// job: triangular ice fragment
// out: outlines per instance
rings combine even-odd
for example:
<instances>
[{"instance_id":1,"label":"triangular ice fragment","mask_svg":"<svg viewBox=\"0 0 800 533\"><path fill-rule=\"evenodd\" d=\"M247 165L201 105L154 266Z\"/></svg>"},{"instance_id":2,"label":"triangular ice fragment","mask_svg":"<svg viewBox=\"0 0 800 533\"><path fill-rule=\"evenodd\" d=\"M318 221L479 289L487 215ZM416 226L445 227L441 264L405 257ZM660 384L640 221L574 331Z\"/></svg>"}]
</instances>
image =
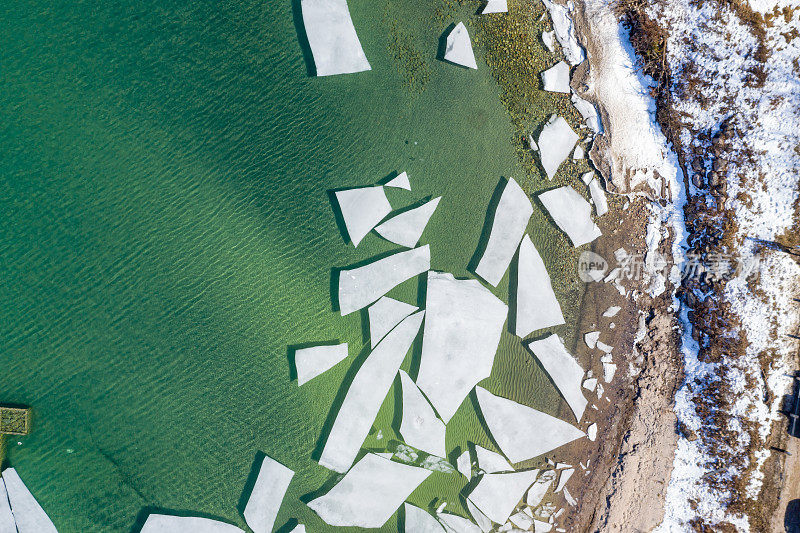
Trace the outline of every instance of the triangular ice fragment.
<instances>
[{"instance_id":1,"label":"triangular ice fragment","mask_svg":"<svg viewBox=\"0 0 800 533\"><path fill-rule=\"evenodd\" d=\"M497 286L506 272L519 244L522 239L533 211L531 202L527 195L514 179L509 179L504 188L500 199L494 213L492 227L485 250L475 270L476 274L493 286Z\"/></svg>"},{"instance_id":2,"label":"triangular ice fragment","mask_svg":"<svg viewBox=\"0 0 800 533\"><path fill-rule=\"evenodd\" d=\"M534 482L538 473L537 470L510 473L484 474L468 497L490 520L503 525L507 520L528 489Z\"/></svg>"},{"instance_id":3,"label":"triangular ice fragment","mask_svg":"<svg viewBox=\"0 0 800 533\"><path fill-rule=\"evenodd\" d=\"M25 485L14 468L8 468L3 471L2 475L16 527L19 533L58 533L51 520Z\"/></svg>"},{"instance_id":4,"label":"triangular ice fragment","mask_svg":"<svg viewBox=\"0 0 800 533\"><path fill-rule=\"evenodd\" d=\"M259 472L245 508L243 515L247 524L254 533L272 533L278 512L294 473L293 471L268 456L264 456Z\"/></svg>"},{"instance_id":5,"label":"triangular ice fragment","mask_svg":"<svg viewBox=\"0 0 800 533\"><path fill-rule=\"evenodd\" d=\"M477 70L477 66L474 55L469 34L463 22L459 22L446 38L446 45L444 59L452 63Z\"/></svg>"},{"instance_id":6,"label":"triangular ice fragment","mask_svg":"<svg viewBox=\"0 0 800 533\"><path fill-rule=\"evenodd\" d=\"M514 471L514 469L503 456L497 453L476 445L475 448L478 467L486 473L493 473Z\"/></svg>"},{"instance_id":7,"label":"triangular ice fragment","mask_svg":"<svg viewBox=\"0 0 800 533\"><path fill-rule=\"evenodd\" d=\"M539 505L549 489L556 477L556 472L552 470L548 470L539 475L534 484L530 487L526 496L526 502L528 506L534 508Z\"/></svg>"},{"instance_id":8,"label":"triangular ice fragment","mask_svg":"<svg viewBox=\"0 0 800 533\"><path fill-rule=\"evenodd\" d=\"M387 187L398 188L403 189L409 191L411 190L410 182L407 173L404 171L397 176L393 178L384 185Z\"/></svg>"},{"instance_id":9,"label":"triangular ice fragment","mask_svg":"<svg viewBox=\"0 0 800 533\"><path fill-rule=\"evenodd\" d=\"M468 498L466 498L466 506L469 513L474 521L483 533L489 533L492 529L493 525L491 520Z\"/></svg>"},{"instance_id":10,"label":"triangular ice fragment","mask_svg":"<svg viewBox=\"0 0 800 533\"><path fill-rule=\"evenodd\" d=\"M568 423L529 407L492 394L481 387L476 387L478 402L490 433L504 454L513 464L539 456L584 436L582 431Z\"/></svg>"},{"instance_id":11,"label":"triangular ice fragment","mask_svg":"<svg viewBox=\"0 0 800 533\"><path fill-rule=\"evenodd\" d=\"M373 186L344 190L335 192L336 199L349 236L353 244L357 246L368 233L390 213L392 209L382 186Z\"/></svg>"},{"instance_id":12,"label":"triangular ice fragment","mask_svg":"<svg viewBox=\"0 0 800 533\"><path fill-rule=\"evenodd\" d=\"M543 85L545 91L564 93L568 94L570 91L570 72L569 65L563 61L561 61L554 66L542 72L541 74Z\"/></svg>"},{"instance_id":13,"label":"triangular ice fragment","mask_svg":"<svg viewBox=\"0 0 800 533\"><path fill-rule=\"evenodd\" d=\"M191 517L157 514L150 514L139 533L244 533L244 531L236 526L215 520L199 517ZM21 529L19 533L23 533Z\"/></svg>"},{"instance_id":14,"label":"triangular ice fragment","mask_svg":"<svg viewBox=\"0 0 800 533\"><path fill-rule=\"evenodd\" d=\"M302 13L305 30L315 63L317 76L322 76L351 73L370 70L370 65L363 51L350 16L346 0L301 0Z\"/></svg>"},{"instance_id":15,"label":"triangular ice fragment","mask_svg":"<svg viewBox=\"0 0 800 533\"><path fill-rule=\"evenodd\" d=\"M439 513L438 517L444 528L447 533L482 533L479 527L469 519L456 515L448 513Z\"/></svg>"},{"instance_id":16,"label":"triangular ice fragment","mask_svg":"<svg viewBox=\"0 0 800 533\"><path fill-rule=\"evenodd\" d=\"M472 467L470 454L468 450L466 450L457 458L456 462L457 470L465 477L469 480L472 475Z\"/></svg>"},{"instance_id":17,"label":"triangular ice fragment","mask_svg":"<svg viewBox=\"0 0 800 533\"><path fill-rule=\"evenodd\" d=\"M389 460L373 454L367 454L326 494L309 502L308 506L325 522L331 526L373 528L378 528L384 525L411 494L431 473L431 471Z\"/></svg>"},{"instance_id":18,"label":"triangular ice fragment","mask_svg":"<svg viewBox=\"0 0 800 533\"><path fill-rule=\"evenodd\" d=\"M297 349L295 352L295 363L298 379L298 385L302 385L333 367L348 356L348 343L343 343L336 345L323 345Z\"/></svg>"},{"instance_id":19,"label":"triangular ice fragment","mask_svg":"<svg viewBox=\"0 0 800 533\"><path fill-rule=\"evenodd\" d=\"M553 290L551 280L543 261L529 237L525 235L519 248L518 265L515 332L517 336L524 337L537 330L563 324L565 323L561 308Z\"/></svg>"},{"instance_id":20,"label":"triangular ice fragment","mask_svg":"<svg viewBox=\"0 0 800 533\"><path fill-rule=\"evenodd\" d=\"M404 503L405 519L405 533L444 533L444 529L434 516L422 509L410 504Z\"/></svg>"},{"instance_id":21,"label":"triangular ice fragment","mask_svg":"<svg viewBox=\"0 0 800 533\"><path fill-rule=\"evenodd\" d=\"M567 350L560 338L555 333L545 338L528 343L527 347L536 357L555 384L575 415L576 419L580 421L588 402L583 395L581 388L582 382L585 372L575 359Z\"/></svg>"},{"instance_id":22,"label":"triangular ice fragment","mask_svg":"<svg viewBox=\"0 0 800 533\"><path fill-rule=\"evenodd\" d=\"M564 118L555 115L553 114L543 128L539 136L538 143L541 163L549 180L552 180L561 164L565 161L572 151L579 138L579 137L571 128Z\"/></svg>"},{"instance_id":23,"label":"triangular ice fragment","mask_svg":"<svg viewBox=\"0 0 800 533\"><path fill-rule=\"evenodd\" d=\"M569 186L565 186L539 194L539 198L559 228L566 233L575 247L592 242L602 234L600 230L591 217L591 206L582 196Z\"/></svg>"},{"instance_id":24,"label":"triangular ice fragment","mask_svg":"<svg viewBox=\"0 0 800 533\"><path fill-rule=\"evenodd\" d=\"M341 473L347 471L353 463L363 443L400 366L418 333L425 311L420 311L406 318L383 339L367 358L357 372L339 410L324 447L319 462L322 466Z\"/></svg>"},{"instance_id":25,"label":"triangular ice fragment","mask_svg":"<svg viewBox=\"0 0 800 533\"><path fill-rule=\"evenodd\" d=\"M482 14L504 13L508 11L507 0L488 0L484 8L481 12Z\"/></svg>"},{"instance_id":26,"label":"triangular ice fragment","mask_svg":"<svg viewBox=\"0 0 800 533\"><path fill-rule=\"evenodd\" d=\"M427 224L434 212L442 197L438 197L416 208L398 214L387 220L375 228L375 231L383 237L393 243L410 248L414 246L418 243Z\"/></svg>"},{"instance_id":27,"label":"triangular ice fragment","mask_svg":"<svg viewBox=\"0 0 800 533\"><path fill-rule=\"evenodd\" d=\"M382 338L393 328L406 317L418 309L416 306L384 296L368 308L371 347L375 347Z\"/></svg>"},{"instance_id":28,"label":"triangular ice fragment","mask_svg":"<svg viewBox=\"0 0 800 533\"><path fill-rule=\"evenodd\" d=\"M0 533L17 533L17 529L11 509L7 493L3 479L0 476Z\"/></svg>"},{"instance_id":29,"label":"triangular ice fragment","mask_svg":"<svg viewBox=\"0 0 800 533\"><path fill-rule=\"evenodd\" d=\"M406 372L400 370L402 389L402 420L400 428L400 433L404 442L418 449L440 457L446 457L445 439L446 431L445 424L437 417L433 408Z\"/></svg>"}]
</instances>

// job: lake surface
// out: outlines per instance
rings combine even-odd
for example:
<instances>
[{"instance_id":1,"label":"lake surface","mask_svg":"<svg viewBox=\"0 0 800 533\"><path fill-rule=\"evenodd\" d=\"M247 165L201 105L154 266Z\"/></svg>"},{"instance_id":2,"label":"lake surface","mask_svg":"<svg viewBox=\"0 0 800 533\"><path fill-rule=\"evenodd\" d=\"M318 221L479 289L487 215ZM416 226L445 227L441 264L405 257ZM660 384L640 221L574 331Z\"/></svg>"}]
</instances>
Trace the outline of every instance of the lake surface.
<instances>
[{"instance_id":1,"label":"lake surface","mask_svg":"<svg viewBox=\"0 0 800 533\"><path fill-rule=\"evenodd\" d=\"M429 196L444 196L422 239L431 245L433 268L463 276L480 239L488 204L501 177L515 177L529 192L547 186L539 177L525 176L511 145L512 129L491 74L479 57L479 71L458 68L435 60L440 33L458 17L441 21L437 3L426 0L349 0L354 21L373 71L324 79L309 78L289 1L278 1L120 2L14 2L0 7L0 111L4 117L0 142L0 401L28 404L35 410L32 435L7 441L7 457L62 532L131 532L153 508L215 517L242 526L241 495L257 453L267 453L297 472L280 512L278 526L295 517L314 531L330 530L299 500L332 479L311 457L348 365L343 363L300 389L290 378L288 346L322 341L350 342L351 362L368 342L358 312L342 319L331 306L330 272L396 248L372 234L356 250L341 239L327 194L330 189L375 183L393 172L408 171L413 191L391 190L391 203L399 208ZM556 415L563 406L552 385L515 336L505 332L488 389ZM569 323L573 323L581 295L570 269L552 259L569 245L537 207L528 232L551 270ZM448 427L448 449L455 450L470 441L492 447L468 400ZM434 473L411 498L423 507L439 496L457 513L462 478ZM367 447L380 448L393 438L394 392L384 404ZM410 302L417 301L417 284L412 280L390 294ZM464 18L474 15L477 3L448 11ZM554 329L571 345L575 333L566 326ZM408 57L422 58L411 79ZM507 302L507 277L495 292ZM549 100L543 99L542 117L549 113ZM394 518L382 530L397 530Z\"/></svg>"}]
</instances>

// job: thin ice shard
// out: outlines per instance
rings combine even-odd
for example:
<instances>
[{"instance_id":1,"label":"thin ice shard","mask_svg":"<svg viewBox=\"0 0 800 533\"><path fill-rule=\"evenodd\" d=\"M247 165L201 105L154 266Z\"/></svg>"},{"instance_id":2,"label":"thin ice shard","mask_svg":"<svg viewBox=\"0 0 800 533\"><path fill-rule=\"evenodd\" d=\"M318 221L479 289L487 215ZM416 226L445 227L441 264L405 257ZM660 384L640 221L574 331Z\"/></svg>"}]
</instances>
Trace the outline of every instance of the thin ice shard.
<instances>
[{"instance_id":1,"label":"thin ice shard","mask_svg":"<svg viewBox=\"0 0 800 533\"><path fill-rule=\"evenodd\" d=\"M578 421L581 419L588 402L581 391L581 385L585 371L567 350L560 338L555 333L545 338L528 343L527 347L536 357L542 365L570 407Z\"/></svg>"},{"instance_id":2,"label":"thin ice shard","mask_svg":"<svg viewBox=\"0 0 800 533\"><path fill-rule=\"evenodd\" d=\"M4 482L16 527L19 533L58 533L51 520L25 485L14 468L7 468L2 473L2 478Z\"/></svg>"},{"instance_id":3,"label":"thin ice shard","mask_svg":"<svg viewBox=\"0 0 800 533\"><path fill-rule=\"evenodd\" d=\"M294 475L293 471L268 456L264 456L256 481L245 508L243 515L247 524L254 533L271 533L281 505L289 485Z\"/></svg>"},{"instance_id":4,"label":"thin ice shard","mask_svg":"<svg viewBox=\"0 0 800 533\"><path fill-rule=\"evenodd\" d=\"M350 16L346 0L301 0L302 13L305 30L315 63L317 76L322 76L351 73L370 70L370 65L363 51Z\"/></svg>"},{"instance_id":5,"label":"thin ice shard","mask_svg":"<svg viewBox=\"0 0 800 533\"><path fill-rule=\"evenodd\" d=\"M348 356L348 343L334 345L324 345L298 349L295 352L295 363L298 379L298 385L302 385L333 367Z\"/></svg>"},{"instance_id":6,"label":"thin ice shard","mask_svg":"<svg viewBox=\"0 0 800 533\"><path fill-rule=\"evenodd\" d=\"M516 299L515 332L518 337L525 337L534 331L566 323L562 311L553 289L550 277L542 259L529 237L525 235L519 248L517 286Z\"/></svg>"},{"instance_id":7,"label":"thin ice shard","mask_svg":"<svg viewBox=\"0 0 800 533\"><path fill-rule=\"evenodd\" d=\"M589 189L592 200L595 205L595 209L597 216L601 216L608 212L608 204L604 189L597 178L593 173L589 172L583 175L582 179Z\"/></svg>"},{"instance_id":8,"label":"thin ice shard","mask_svg":"<svg viewBox=\"0 0 800 533\"><path fill-rule=\"evenodd\" d=\"M565 186L539 194L540 200L560 229L566 233L575 247L592 242L603 234L591 218L591 206L582 196L569 186Z\"/></svg>"},{"instance_id":9,"label":"thin ice shard","mask_svg":"<svg viewBox=\"0 0 800 533\"><path fill-rule=\"evenodd\" d=\"M418 309L416 306L384 296L368 308L371 347L375 347L382 338L393 328L406 317Z\"/></svg>"},{"instance_id":10,"label":"thin ice shard","mask_svg":"<svg viewBox=\"0 0 800 533\"><path fill-rule=\"evenodd\" d=\"M394 188L398 188L403 189L409 191L411 190L410 182L408 176L406 172L402 172L397 176L392 179L385 184L385 186Z\"/></svg>"},{"instance_id":11,"label":"thin ice shard","mask_svg":"<svg viewBox=\"0 0 800 533\"><path fill-rule=\"evenodd\" d=\"M375 228L375 231L383 237L393 243L410 248L416 246L420 239L424 230L442 197L438 197L418 207L401 213L387 220Z\"/></svg>"},{"instance_id":12,"label":"thin ice shard","mask_svg":"<svg viewBox=\"0 0 800 533\"><path fill-rule=\"evenodd\" d=\"M372 186L345 190L334 192L349 236L353 244L357 246L368 233L390 213L392 209L382 186Z\"/></svg>"},{"instance_id":13,"label":"thin ice shard","mask_svg":"<svg viewBox=\"0 0 800 533\"><path fill-rule=\"evenodd\" d=\"M404 441L411 446L439 457L446 457L445 439L446 431L445 424L437 417L433 408L406 372L400 370L402 389L402 420L400 428L400 433Z\"/></svg>"},{"instance_id":14,"label":"thin ice shard","mask_svg":"<svg viewBox=\"0 0 800 533\"><path fill-rule=\"evenodd\" d=\"M459 22L446 38L446 45L444 59L452 63L474 69L478 69L474 55L469 34L463 22Z\"/></svg>"}]
</instances>

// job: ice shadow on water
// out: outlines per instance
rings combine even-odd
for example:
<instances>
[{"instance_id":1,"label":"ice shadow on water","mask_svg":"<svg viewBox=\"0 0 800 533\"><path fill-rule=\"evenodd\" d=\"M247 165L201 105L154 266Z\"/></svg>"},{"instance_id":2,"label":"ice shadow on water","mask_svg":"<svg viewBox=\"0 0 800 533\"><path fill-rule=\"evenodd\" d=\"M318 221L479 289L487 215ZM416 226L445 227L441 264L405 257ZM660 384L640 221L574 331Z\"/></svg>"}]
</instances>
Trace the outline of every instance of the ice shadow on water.
<instances>
[{"instance_id":1,"label":"ice shadow on water","mask_svg":"<svg viewBox=\"0 0 800 533\"><path fill-rule=\"evenodd\" d=\"M290 381L294 381L298 378L296 366L296 352L302 349L323 346L331 346L341 344L340 338L327 340L302 343L287 346L287 360L289 367L289 377Z\"/></svg>"},{"instance_id":2,"label":"ice shadow on water","mask_svg":"<svg viewBox=\"0 0 800 533\"><path fill-rule=\"evenodd\" d=\"M520 245L517 248L511 262L509 269L508 300L508 312L507 329L511 334L516 336L516 332L518 305L519 271L519 263Z\"/></svg>"},{"instance_id":3,"label":"ice shadow on water","mask_svg":"<svg viewBox=\"0 0 800 533\"><path fill-rule=\"evenodd\" d=\"M244 516L245 508L255 486L261 467L266 456L265 452L258 451L256 454L252 464L241 495L237 505L237 509L240 515Z\"/></svg>"},{"instance_id":4,"label":"ice shadow on water","mask_svg":"<svg viewBox=\"0 0 800 533\"><path fill-rule=\"evenodd\" d=\"M503 177L499 181L493 193L488 206L484 224L476 251L468 264L467 270L479 279L483 279L474 272L486 250L496 215L497 208L505 188L508 182L507 178Z\"/></svg>"},{"instance_id":5,"label":"ice shadow on water","mask_svg":"<svg viewBox=\"0 0 800 533\"><path fill-rule=\"evenodd\" d=\"M317 74L312 51L309 42L302 16L302 11L301 0L292 0L292 11L293 21L297 35L299 45L305 62L307 75L314 78Z\"/></svg>"},{"instance_id":6,"label":"ice shadow on water","mask_svg":"<svg viewBox=\"0 0 800 533\"><path fill-rule=\"evenodd\" d=\"M230 522L221 517L207 513L191 510L183 510L169 509L153 506L147 506L141 509L137 516L133 526L129 533L140 533L148 517L152 514L157 514L181 517L191 517L215 520L223 523L230 524Z\"/></svg>"},{"instance_id":7,"label":"ice shadow on water","mask_svg":"<svg viewBox=\"0 0 800 533\"><path fill-rule=\"evenodd\" d=\"M417 336L414 340L411 347L411 362L408 374L416 384L421 363L423 338L422 334L425 326L424 320L427 320L427 311L426 314ZM417 301L416 304L419 310L426 310L427 280L427 273L424 273L418 277Z\"/></svg>"}]
</instances>

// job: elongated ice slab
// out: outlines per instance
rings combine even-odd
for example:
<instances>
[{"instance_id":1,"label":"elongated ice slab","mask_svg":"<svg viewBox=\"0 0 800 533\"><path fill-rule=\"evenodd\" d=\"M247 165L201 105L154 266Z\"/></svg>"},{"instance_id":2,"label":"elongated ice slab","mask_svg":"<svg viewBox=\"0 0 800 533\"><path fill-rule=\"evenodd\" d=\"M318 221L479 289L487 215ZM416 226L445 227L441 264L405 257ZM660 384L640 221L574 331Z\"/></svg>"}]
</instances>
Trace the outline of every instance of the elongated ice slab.
<instances>
[{"instance_id":1,"label":"elongated ice slab","mask_svg":"<svg viewBox=\"0 0 800 533\"><path fill-rule=\"evenodd\" d=\"M503 327L507 314L507 306L476 280L458 280L448 273L429 272L426 297L427 317L425 321L420 365L417 385L426 395L443 421L448 422L467 395L478 382L490 375Z\"/></svg>"},{"instance_id":2,"label":"elongated ice slab","mask_svg":"<svg viewBox=\"0 0 800 533\"><path fill-rule=\"evenodd\" d=\"M374 348L383 337L393 328L406 317L418 309L416 306L384 296L368 308L371 346Z\"/></svg>"},{"instance_id":3,"label":"elongated ice slab","mask_svg":"<svg viewBox=\"0 0 800 533\"><path fill-rule=\"evenodd\" d=\"M252 491L247 502L243 515L247 524L254 533L272 533L281 504L295 472L266 455L262 462Z\"/></svg>"},{"instance_id":4,"label":"elongated ice slab","mask_svg":"<svg viewBox=\"0 0 800 533\"><path fill-rule=\"evenodd\" d=\"M616 316L622 308L619 306L611 306L602 314L604 315L601 316L610 318Z\"/></svg>"},{"instance_id":5,"label":"elongated ice slab","mask_svg":"<svg viewBox=\"0 0 800 533\"><path fill-rule=\"evenodd\" d=\"M333 367L348 356L348 343L343 343L336 345L324 345L298 349L295 352L295 363L298 379L298 385L302 385Z\"/></svg>"},{"instance_id":6,"label":"elongated ice slab","mask_svg":"<svg viewBox=\"0 0 800 533\"><path fill-rule=\"evenodd\" d=\"M447 533L482 533L479 527L469 519L456 515L448 513L439 513L438 517L444 528Z\"/></svg>"},{"instance_id":7,"label":"elongated ice slab","mask_svg":"<svg viewBox=\"0 0 800 533\"><path fill-rule=\"evenodd\" d=\"M551 0L542 0L549 11L552 20L556 38L560 44L567 60L573 66L582 62L585 58L585 52L578 42L577 35L574 25L569 15L568 7L558 4Z\"/></svg>"},{"instance_id":8,"label":"elongated ice slab","mask_svg":"<svg viewBox=\"0 0 800 533\"><path fill-rule=\"evenodd\" d=\"M409 247L414 247L419 241L426 226L437 207L441 197L438 197L418 207L401 213L387 220L375 228L376 232L389 241L402 246Z\"/></svg>"},{"instance_id":9,"label":"elongated ice slab","mask_svg":"<svg viewBox=\"0 0 800 533\"><path fill-rule=\"evenodd\" d=\"M571 128L565 119L553 114L543 128L539 136L538 142L541 163L546 173L548 179L552 180L561 164L565 161L572 151L579 137Z\"/></svg>"},{"instance_id":10,"label":"elongated ice slab","mask_svg":"<svg viewBox=\"0 0 800 533\"><path fill-rule=\"evenodd\" d=\"M199 517L189 517L158 514L150 514L140 532L141 533L244 533L243 530L233 525L215 520ZM23 533L21 529L19 533Z\"/></svg>"},{"instance_id":11,"label":"elongated ice slab","mask_svg":"<svg viewBox=\"0 0 800 533\"><path fill-rule=\"evenodd\" d=\"M468 450L466 450L456 459L457 470L465 477L469 480L472 475L472 467L470 454Z\"/></svg>"},{"instance_id":12,"label":"elongated ice slab","mask_svg":"<svg viewBox=\"0 0 800 533\"><path fill-rule=\"evenodd\" d=\"M570 93L570 72L569 65L563 61L561 61L549 69L545 70L541 74L544 90L549 92Z\"/></svg>"},{"instance_id":13,"label":"elongated ice slab","mask_svg":"<svg viewBox=\"0 0 800 533\"><path fill-rule=\"evenodd\" d=\"M433 408L406 372L399 370L401 379L403 400L402 407L402 420L400 428L400 434L406 443L421 450L440 457L446 457L445 439L446 431L445 424L437 417Z\"/></svg>"},{"instance_id":14,"label":"elongated ice slab","mask_svg":"<svg viewBox=\"0 0 800 533\"><path fill-rule=\"evenodd\" d=\"M539 505L556 478L556 473L552 470L548 470L539 475L534 484L530 487L526 496L526 503L531 507L536 507Z\"/></svg>"},{"instance_id":15,"label":"elongated ice slab","mask_svg":"<svg viewBox=\"0 0 800 533\"><path fill-rule=\"evenodd\" d=\"M308 506L317 513L323 521L332 526L374 528L382 527L410 495L431 473L429 470L407 465L380 457L374 454L367 454L326 494L309 502Z\"/></svg>"},{"instance_id":16,"label":"elongated ice slab","mask_svg":"<svg viewBox=\"0 0 800 533\"><path fill-rule=\"evenodd\" d=\"M301 0L301 6L304 25L308 40L314 59L317 75L322 76L351 73L370 70L370 65L362 48L351 19L346 0Z\"/></svg>"},{"instance_id":17,"label":"elongated ice slab","mask_svg":"<svg viewBox=\"0 0 800 533\"><path fill-rule=\"evenodd\" d=\"M422 509L410 504L404 503L405 519L405 533L444 533L444 529L434 516Z\"/></svg>"},{"instance_id":18,"label":"elongated ice slab","mask_svg":"<svg viewBox=\"0 0 800 533\"><path fill-rule=\"evenodd\" d=\"M514 469L503 456L497 453L476 445L475 448L478 466L482 470L487 473L509 472L514 470Z\"/></svg>"},{"instance_id":19,"label":"elongated ice slab","mask_svg":"<svg viewBox=\"0 0 800 533\"><path fill-rule=\"evenodd\" d=\"M476 387L477 396L483 417L492 436L504 454L513 464L539 456L586 435L582 431L568 423L529 407L492 394L481 387Z\"/></svg>"},{"instance_id":20,"label":"elongated ice slab","mask_svg":"<svg viewBox=\"0 0 800 533\"><path fill-rule=\"evenodd\" d=\"M343 316L367 306L375 301L399 284L430 269L430 249L428 244L411 250L403 251L354 269L342 270L339 274L339 285L338 296L341 315Z\"/></svg>"},{"instance_id":21,"label":"elongated ice slab","mask_svg":"<svg viewBox=\"0 0 800 533\"><path fill-rule=\"evenodd\" d=\"M580 389L585 371L567 350L560 338L555 333L545 338L528 343L527 346L540 362L570 407L579 422L588 403Z\"/></svg>"},{"instance_id":22,"label":"elongated ice slab","mask_svg":"<svg viewBox=\"0 0 800 533\"><path fill-rule=\"evenodd\" d=\"M4 482L2 477L0 477L0 533L17 533L17 529L12 512Z\"/></svg>"},{"instance_id":23,"label":"elongated ice slab","mask_svg":"<svg viewBox=\"0 0 800 533\"><path fill-rule=\"evenodd\" d=\"M477 66L469 34L463 22L459 22L446 38L446 46L444 55L444 59L449 62L477 70Z\"/></svg>"},{"instance_id":24,"label":"elongated ice slab","mask_svg":"<svg viewBox=\"0 0 800 533\"><path fill-rule=\"evenodd\" d=\"M588 428L587 431L587 435L590 441L594 441L596 440L598 427L596 423L592 423Z\"/></svg>"},{"instance_id":25,"label":"elongated ice slab","mask_svg":"<svg viewBox=\"0 0 800 533\"><path fill-rule=\"evenodd\" d=\"M582 179L589 189L592 200L595 205L595 209L597 216L601 216L608 212L608 204L604 189L597 178L591 171L583 175Z\"/></svg>"},{"instance_id":26,"label":"elongated ice slab","mask_svg":"<svg viewBox=\"0 0 800 533\"><path fill-rule=\"evenodd\" d=\"M506 522L528 489L534 482L538 473L537 470L510 473L484 474L468 497L488 518L497 523L502 524Z\"/></svg>"},{"instance_id":27,"label":"elongated ice slab","mask_svg":"<svg viewBox=\"0 0 800 533\"><path fill-rule=\"evenodd\" d=\"M519 248L518 265L515 332L517 336L524 337L537 330L565 323L561 308L553 290L551 280L541 257L529 237L525 235Z\"/></svg>"},{"instance_id":28,"label":"elongated ice slab","mask_svg":"<svg viewBox=\"0 0 800 533\"><path fill-rule=\"evenodd\" d=\"M373 186L344 190L335 192L336 199L349 236L353 244L357 246L368 233L390 213L392 209L382 186Z\"/></svg>"},{"instance_id":29,"label":"elongated ice slab","mask_svg":"<svg viewBox=\"0 0 800 533\"><path fill-rule=\"evenodd\" d=\"M495 210L491 232L484 252L474 272L493 286L497 286L506 272L524 234L533 211L530 199L514 179L509 179L504 188L500 199Z\"/></svg>"},{"instance_id":30,"label":"elongated ice slab","mask_svg":"<svg viewBox=\"0 0 800 533\"><path fill-rule=\"evenodd\" d=\"M544 31L541 36L543 42L548 51L552 53L555 51L555 31Z\"/></svg>"},{"instance_id":31,"label":"elongated ice slab","mask_svg":"<svg viewBox=\"0 0 800 533\"><path fill-rule=\"evenodd\" d=\"M319 463L326 468L342 473L349 469L356 457L361 445L364 441L396 374L419 330L425 311L419 311L405 319L384 338L367 358L357 372L340 408L324 447Z\"/></svg>"},{"instance_id":32,"label":"elongated ice slab","mask_svg":"<svg viewBox=\"0 0 800 533\"><path fill-rule=\"evenodd\" d=\"M14 468L3 469L2 475L16 527L19 533L58 533L51 520L25 485Z\"/></svg>"},{"instance_id":33,"label":"elongated ice slab","mask_svg":"<svg viewBox=\"0 0 800 533\"><path fill-rule=\"evenodd\" d=\"M576 470L573 468L569 468L562 471L559 477L558 485L554 492L556 493L561 492L564 488L567 482L572 476Z\"/></svg>"},{"instance_id":34,"label":"elongated ice slab","mask_svg":"<svg viewBox=\"0 0 800 533\"><path fill-rule=\"evenodd\" d=\"M486 5L480 14L504 13L508 11L507 0L487 0Z\"/></svg>"},{"instance_id":35,"label":"elongated ice slab","mask_svg":"<svg viewBox=\"0 0 800 533\"><path fill-rule=\"evenodd\" d=\"M409 191L411 190L411 185L407 173L404 171L386 183L385 186L390 187L403 189Z\"/></svg>"},{"instance_id":36,"label":"elongated ice slab","mask_svg":"<svg viewBox=\"0 0 800 533\"><path fill-rule=\"evenodd\" d=\"M593 241L603 234L591 218L591 206L582 196L569 186L565 186L539 194L540 200L560 229L566 233L575 247L583 245Z\"/></svg>"},{"instance_id":37,"label":"elongated ice slab","mask_svg":"<svg viewBox=\"0 0 800 533\"><path fill-rule=\"evenodd\" d=\"M469 513L476 525L478 526L482 533L489 533L492 529L493 525L491 520L468 498L466 498L466 506Z\"/></svg>"}]
</instances>

